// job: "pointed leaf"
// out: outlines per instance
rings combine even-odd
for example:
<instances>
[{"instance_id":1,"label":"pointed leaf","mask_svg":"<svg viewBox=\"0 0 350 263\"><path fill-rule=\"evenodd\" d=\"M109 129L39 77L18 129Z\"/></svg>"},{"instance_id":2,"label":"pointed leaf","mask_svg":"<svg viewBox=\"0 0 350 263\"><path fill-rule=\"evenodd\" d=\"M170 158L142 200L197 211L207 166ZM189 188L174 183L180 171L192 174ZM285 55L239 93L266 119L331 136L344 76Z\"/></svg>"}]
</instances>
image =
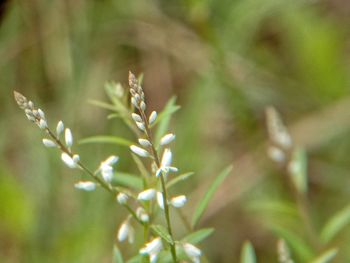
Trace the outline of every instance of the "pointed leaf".
<instances>
[{"instance_id":1,"label":"pointed leaf","mask_svg":"<svg viewBox=\"0 0 350 263\"><path fill-rule=\"evenodd\" d=\"M214 232L214 228L203 228L188 235L182 239L183 242L187 242L193 244L195 244L199 243L208 237Z\"/></svg>"},{"instance_id":2,"label":"pointed leaf","mask_svg":"<svg viewBox=\"0 0 350 263\"><path fill-rule=\"evenodd\" d=\"M172 179L167 183L166 187L169 188L175 185L180 182L184 181L189 178L195 173L193 172L187 172L189 173L185 173L178 176L173 179Z\"/></svg>"},{"instance_id":3,"label":"pointed leaf","mask_svg":"<svg viewBox=\"0 0 350 263\"><path fill-rule=\"evenodd\" d=\"M251 243L247 241L246 241L243 246L241 252L241 254L240 263L256 263L256 257L254 249Z\"/></svg>"},{"instance_id":4,"label":"pointed leaf","mask_svg":"<svg viewBox=\"0 0 350 263\"><path fill-rule=\"evenodd\" d=\"M167 230L164 226L160 225L152 225L151 228L154 232L158 234L161 238L171 245L175 244L172 238L169 234Z\"/></svg>"},{"instance_id":5,"label":"pointed leaf","mask_svg":"<svg viewBox=\"0 0 350 263\"><path fill-rule=\"evenodd\" d=\"M134 143L126 139L114 136L102 135L100 136L94 136L85 138L79 141L80 144L97 143L102 143L115 144L129 147L129 146L133 144Z\"/></svg>"},{"instance_id":6,"label":"pointed leaf","mask_svg":"<svg viewBox=\"0 0 350 263\"><path fill-rule=\"evenodd\" d=\"M114 244L113 253L113 263L124 263L124 262L121 252L116 244L115 246Z\"/></svg>"},{"instance_id":7,"label":"pointed leaf","mask_svg":"<svg viewBox=\"0 0 350 263\"><path fill-rule=\"evenodd\" d=\"M89 100L88 103L93 104L91 105L97 106L101 108L107 109L109 110L116 111L116 109L114 105L107 103L95 100Z\"/></svg>"},{"instance_id":8,"label":"pointed leaf","mask_svg":"<svg viewBox=\"0 0 350 263\"><path fill-rule=\"evenodd\" d=\"M115 185L127 187L132 188L137 190L141 190L143 187L143 183L142 178L132 174L118 172L113 176L112 183L114 185Z\"/></svg>"},{"instance_id":9,"label":"pointed leaf","mask_svg":"<svg viewBox=\"0 0 350 263\"><path fill-rule=\"evenodd\" d=\"M336 248L332 248L330 249L329 249L323 253L311 262L312 263L330 263L335 256L337 255L338 251L338 249Z\"/></svg>"},{"instance_id":10,"label":"pointed leaf","mask_svg":"<svg viewBox=\"0 0 350 263\"><path fill-rule=\"evenodd\" d=\"M331 217L325 225L322 230L320 235L322 242L326 243L330 241L345 227L350 223L350 205L338 212Z\"/></svg>"},{"instance_id":11,"label":"pointed leaf","mask_svg":"<svg viewBox=\"0 0 350 263\"><path fill-rule=\"evenodd\" d=\"M209 188L204 196L201 200L196 209L192 218L192 227L194 227L199 221L201 217L205 211L211 199L215 193L218 188L225 179L228 176L232 169L232 168L231 164L230 166L226 168L216 177L214 181Z\"/></svg>"}]
</instances>

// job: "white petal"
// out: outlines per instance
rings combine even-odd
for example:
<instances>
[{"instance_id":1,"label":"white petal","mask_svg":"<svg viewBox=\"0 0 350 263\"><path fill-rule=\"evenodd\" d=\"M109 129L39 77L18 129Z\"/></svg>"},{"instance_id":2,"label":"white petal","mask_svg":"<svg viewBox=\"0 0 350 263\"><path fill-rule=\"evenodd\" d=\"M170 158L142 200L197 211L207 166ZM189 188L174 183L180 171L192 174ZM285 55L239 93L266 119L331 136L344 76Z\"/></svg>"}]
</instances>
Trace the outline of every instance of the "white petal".
<instances>
[{"instance_id":1,"label":"white petal","mask_svg":"<svg viewBox=\"0 0 350 263\"><path fill-rule=\"evenodd\" d=\"M117 196L117 200L119 204L123 205L127 203L128 198L129 198L127 194L121 192L121 194L120 192Z\"/></svg>"},{"instance_id":2,"label":"white petal","mask_svg":"<svg viewBox=\"0 0 350 263\"><path fill-rule=\"evenodd\" d=\"M161 192L157 192L157 200L158 204L161 209L164 209L163 194Z\"/></svg>"},{"instance_id":3,"label":"white petal","mask_svg":"<svg viewBox=\"0 0 350 263\"><path fill-rule=\"evenodd\" d=\"M61 136L59 135L63 132L64 128L64 125L62 121L59 121L56 128L56 132L57 136Z\"/></svg>"},{"instance_id":4,"label":"white petal","mask_svg":"<svg viewBox=\"0 0 350 263\"><path fill-rule=\"evenodd\" d=\"M66 153L62 153L61 158L64 163L70 168L76 168L77 166L77 165L71 157Z\"/></svg>"},{"instance_id":5,"label":"white petal","mask_svg":"<svg viewBox=\"0 0 350 263\"><path fill-rule=\"evenodd\" d=\"M138 139L138 141L140 144L141 145L145 147L150 147L152 145L147 139L143 139L142 138Z\"/></svg>"},{"instance_id":6,"label":"white petal","mask_svg":"<svg viewBox=\"0 0 350 263\"><path fill-rule=\"evenodd\" d=\"M145 150L137 146L133 145L130 146L131 151L140 156L141 157L149 157L149 153Z\"/></svg>"},{"instance_id":7,"label":"white petal","mask_svg":"<svg viewBox=\"0 0 350 263\"><path fill-rule=\"evenodd\" d=\"M162 247L162 242L160 237L157 237L145 245L140 251L141 254L145 254L152 255L157 254L161 251Z\"/></svg>"},{"instance_id":8,"label":"white petal","mask_svg":"<svg viewBox=\"0 0 350 263\"><path fill-rule=\"evenodd\" d=\"M176 136L172 133L170 133L162 137L160 141L160 145L166 145L170 143L175 140Z\"/></svg>"},{"instance_id":9,"label":"white petal","mask_svg":"<svg viewBox=\"0 0 350 263\"><path fill-rule=\"evenodd\" d=\"M45 137L42 141L45 146L48 147L56 147L56 143L53 141L49 139L45 139Z\"/></svg>"},{"instance_id":10,"label":"white petal","mask_svg":"<svg viewBox=\"0 0 350 263\"><path fill-rule=\"evenodd\" d=\"M183 246L185 252L191 259L192 257L196 258L200 257L202 253L200 252L202 251L193 245L189 243L185 243Z\"/></svg>"},{"instance_id":11,"label":"white petal","mask_svg":"<svg viewBox=\"0 0 350 263\"><path fill-rule=\"evenodd\" d=\"M156 193L156 190L154 189L148 189L146 190L145 190L139 193L137 199L143 201L147 201L151 200L155 197Z\"/></svg>"},{"instance_id":12,"label":"white petal","mask_svg":"<svg viewBox=\"0 0 350 263\"><path fill-rule=\"evenodd\" d=\"M172 198L170 202L171 202L172 206L176 207L174 208L179 208L184 206L187 201L187 199L185 195L182 195Z\"/></svg>"},{"instance_id":13,"label":"white petal","mask_svg":"<svg viewBox=\"0 0 350 263\"><path fill-rule=\"evenodd\" d=\"M68 128L66 128L65 131L65 140L67 147L71 147L73 144L73 138L71 130Z\"/></svg>"},{"instance_id":14,"label":"white petal","mask_svg":"<svg viewBox=\"0 0 350 263\"><path fill-rule=\"evenodd\" d=\"M116 156L113 155L109 157L103 162L108 165L113 165L117 163L119 159L119 158L120 157Z\"/></svg>"},{"instance_id":15,"label":"white petal","mask_svg":"<svg viewBox=\"0 0 350 263\"><path fill-rule=\"evenodd\" d=\"M155 121L157 117L157 112L156 111L152 111L152 112L149 117L149 124L153 124Z\"/></svg>"},{"instance_id":16,"label":"white petal","mask_svg":"<svg viewBox=\"0 0 350 263\"><path fill-rule=\"evenodd\" d=\"M90 181L81 181L75 184L75 188L79 189L80 190L88 191L92 191L96 189L96 184Z\"/></svg>"},{"instance_id":17,"label":"white petal","mask_svg":"<svg viewBox=\"0 0 350 263\"><path fill-rule=\"evenodd\" d=\"M171 165L172 161L172 155L171 150L167 148L167 149L164 150L162 158L161 165L163 167L167 167Z\"/></svg>"}]
</instances>

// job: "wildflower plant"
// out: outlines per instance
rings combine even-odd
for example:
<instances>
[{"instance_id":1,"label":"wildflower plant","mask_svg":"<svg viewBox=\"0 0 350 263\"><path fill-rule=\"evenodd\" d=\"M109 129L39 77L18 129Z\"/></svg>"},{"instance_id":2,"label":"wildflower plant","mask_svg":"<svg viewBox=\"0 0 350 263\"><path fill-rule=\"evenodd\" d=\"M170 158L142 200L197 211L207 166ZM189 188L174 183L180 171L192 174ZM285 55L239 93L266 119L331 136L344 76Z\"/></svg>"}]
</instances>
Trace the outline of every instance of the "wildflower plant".
<instances>
[{"instance_id":1,"label":"wildflower plant","mask_svg":"<svg viewBox=\"0 0 350 263\"><path fill-rule=\"evenodd\" d=\"M213 229L194 230L197 224L219 184L229 174L231 167L226 168L218 177L219 181L213 184L195 210L191 223L181 209L187 202L188 198L184 194L173 196L170 189L179 182L189 178L194 173L185 173L178 175L179 170L173 163L173 155L171 147L176 138L175 133L166 133L171 114L180 109L175 104L175 100L171 99L162 113L158 115L156 111L146 112L147 107L144 90L135 75L129 72L129 95L120 84L110 83L106 84L107 93L113 104L96 101L92 101L93 104L106 108L114 112L109 118L120 117L137 137L137 142L133 143L123 138L107 136L97 136L84 139L82 143L101 142L116 142L129 148L136 165L140 172L140 176L134 176L131 181L138 181L142 185L140 189L126 177L121 174L116 174L115 167L119 160L118 156L112 155L101 161L97 168L93 171L80 159L80 155L73 149L74 143L72 131L61 121L58 122L54 132L49 126L43 110L35 107L34 103L18 92L14 92L15 99L20 108L24 110L27 118L45 132L46 136L41 142L48 148L56 148L60 151L62 161L67 167L84 171L91 179L80 181L75 184L76 189L84 191L93 191L98 187L102 187L113 196L118 204L126 209L128 213L127 217L121 223L116 235L118 242L125 242L134 243L137 228L143 228L139 236L143 236L143 245L138 248L139 253L127 262L179 262L185 260L189 262L200 262L203 253L196 245L212 233ZM188 232L186 236L181 238L174 232L172 221L174 209L178 212L179 216ZM115 256L116 262L124 262L124 258L116 243L115 248ZM157 132L153 134L154 127L158 125Z\"/></svg>"}]
</instances>

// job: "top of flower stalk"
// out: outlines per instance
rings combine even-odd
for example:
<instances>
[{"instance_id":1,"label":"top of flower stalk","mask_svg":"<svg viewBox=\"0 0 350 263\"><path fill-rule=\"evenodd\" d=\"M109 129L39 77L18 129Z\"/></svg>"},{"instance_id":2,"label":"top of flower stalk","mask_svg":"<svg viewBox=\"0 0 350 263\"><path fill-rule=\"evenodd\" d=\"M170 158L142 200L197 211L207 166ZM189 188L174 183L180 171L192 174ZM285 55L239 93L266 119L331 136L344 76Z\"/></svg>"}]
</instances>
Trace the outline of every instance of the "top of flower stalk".
<instances>
[{"instance_id":1,"label":"top of flower stalk","mask_svg":"<svg viewBox=\"0 0 350 263\"><path fill-rule=\"evenodd\" d=\"M127 203L128 198L129 198L127 194L120 192L117 196L116 198L119 204L124 205Z\"/></svg>"},{"instance_id":2,"label":"top of flower stalk","mask_svg":"<svg viewBox=\"0 0 350 263\"><path fill-rule=\"evenodd\" d=\"M21 109L27 109L29 108L28 101L26 97L20 93L16 91L14 91L14 96L17 103Z\"/></svg>"}]
</instances>

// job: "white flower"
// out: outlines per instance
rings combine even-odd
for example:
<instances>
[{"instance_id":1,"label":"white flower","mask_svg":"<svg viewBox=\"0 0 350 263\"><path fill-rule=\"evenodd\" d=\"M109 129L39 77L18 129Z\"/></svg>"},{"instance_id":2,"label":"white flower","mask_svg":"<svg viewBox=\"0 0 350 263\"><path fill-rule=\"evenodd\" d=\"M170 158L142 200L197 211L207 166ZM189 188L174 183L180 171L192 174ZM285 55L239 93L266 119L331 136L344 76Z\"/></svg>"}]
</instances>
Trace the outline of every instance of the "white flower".
<instances>
[{"instance_id":1,"label":"white flower","mask_svg":"<svg viewBox=\"0 0 350 263\"><path fill-rule=\"evenodd\" d=\"M109 183L112 181L114 171L112 166L107 165L103 165L105 166L101 167L101 174L104 180Z\"/></svg>"},{"instance_id":2,"label":"white flower","mask_svg":"<svg viewBox=\"0 0 350 263\"><path fill-rule=\"evenodd\" d=\"M145 147L149 147L153 145L146 139L144 139L140 138L139 140L138 138L138 142L141 143L139 144Z\"/></svg>"},{"instance_id":3,"label":"white flower","mask_svg":"<svg viewBox=\"0 0 350 263\"><path fill-rule=\"evenodd\" d=\"M135 145L131 145L130 148L130 150L141 157L149 157L149 153L145 150Z\"/></svg>"},{"instance_id":4,"label":"white flower","mask_svg":"<svg viewBox=\"0 0 350 263\"><path fill-rule=\"evenodd\" d=\"M49 139L45 139L45 137L42 141L45 146L48 147L56 147L56 143L53 141Z\"/></svg>"},{"instance_id":5,"label":"white flower","mask_svg":"<svg viewBox=\"0 0 350 263\"><path fill-rule=\"evenodd\" d=\"M169 167L171 165L172 161L172 155L171 150L167 148L167 149L164 150L161 162L161 167Z\"/></svg>"},{"instance_id":6,"label":"white flower","mask_svg":"<svg viewBox=\"0 0 350 263\"><path fill-rule=\"evenodd\" d=\"M176 137L173 133L168 133L170 134L167 134L161 138L160 143L160 145L166 145L170 143L175 140L175 136Z\"/></svg>"},{"instance_id":7,"label":"white flower","mask_svg":"<svg viewBox=\"0 0 350 263\"><path fill-rule=\"evenodd\" d=\"M65 131L65 140L67 147L71 147L73 144L73 138L71 130L68 128L66 128Z\"/></svg>"},{"instance_id":8,"label":"white flower","mask_svg":"<svg viewBox=\"0 0 350 263\"><path fill-rule=\"evenodd\" d=\"M131 115L133 120L136 122L142 122L142 120L141 116L135 113L132 113Z\"/></svg>"},{"instance_id":9,"label":"white flower","mask_svg":"<svg viewBox=\"0 0 350 263\"><path fill-rule=\"evenodd\" d=\"M96 184L90 181L81 181L79 182L74 185L75 187L76 188L80 190L88 191L92 191L96 189Z\"/></svg>"},{"instance_id":10,"label":"white flower","mask_svg":"<svg viewBox=\"0 0 350 263\"><path fill-rule=\"evenodd\" d=\"M38 111L38 115L39 113L40 118L45 120L45 115L43 111L39 108Z\"/></svg>"},{"instance_id":11,"label":"white flower","mask_svg":"<svg viewBox=\"0 0 350 263\"><path fill-rule=\"evenodd\" d=\"M62 153L61 158L64 163L70 168L76 168L78 167L76 162L74 161L72 157L71 157L66 153Z\"/></svg>"},{"instance_id":12,"label":"white flower","mask_svg":"<svg viewBox=\"0 0 350 263\"><path fill-rule=\"evenodd\" d=\"M152 111L152 112L149 117L149 123L150 125L154 123L157 117L157 112L156 111Z\"/></svg>"},{"instance_id":13,"label":"white flower","mask_svg":"<svg viewBox=\"0 0 350 263\"><path fill-rule=\"evenodd\" d=\"M57 136L61 136L59 135L63 132L64 128L64 123L61 121L59 121L56 128L56 132Z\"/></svg>"},{"instance_id":14,"label":"white flower","mask_svg":"<svg viewBox=\"0 0 350 263\"><path fill-rule=\"evenodd\" d=\"M118 239L121 243L122 242L128 238L129 243L133 243L134 239L134 230L132 226L131 227L130 223L128 219L122 223L118 231Z\"/></svg>"},{"instance_id":15,"label":"white flower","mask_svg":"<svg viewBox=\"0 0 350 263\"><path fill-rule=\"evenodd\" d=\"M140 254L144 255L148 255L153 259L151 260L156 260L154 259L162 249L163 245L160 237L157 237L148 243L141 249L140 250Z\"/></svg>"},{"instance_id":16,"label":"white flower","mask_svg":"<svg viewBox=\"0 0 350 263\"><path fill-rule=\"evenodd\" d=\"M138 207L136 211L136 214L139 219L143 222L149 222L149 216L146 212L142 207Z\"/></svg>"},{"instance_id":17,"label":"white flower","mask_svg":"<svg viewBox=\"0 0 350 263\"><path fill-rule=\"evenodd\" d=\"M121 192L121 194L120 192L117 196L117 200L119 204L123 205L127 203L128 198L129 198L127 194Z\"/></svg>"},{"instance_id":18,"label":"white flower","mask_svg":"<svg viewBox=\"0 0 350 263\"><path fill-rule=\"evenodd\" d=\"M163 209L164 209L164 203L163 196L162 192L157 192L157 202L160 208Z\"/></svg>"},{"instance_id":19,"label":"white flower","mask_svg":"<svg viewBox=\"0 0 350 263\"><path fill-rule=\"evenodd\" d=\"M170 200L171 205L175 207L175 208L179 208L184 206L187 201L187 199L185 195L181 195L176 197L175 197Z\"/></svg>"},{"instance_id":20,"label":"white flower","mask_svg":"<svg viewBox=\"0 0 350 263\"><path fill-rule=\"evenodd\" d=\"M45 129L49 126L47 126L47 123L44 119L40 119L39 124L38 125L40 129Z\"/></svg>"},{"instance_id":21,"label":"white flower","mask_svg":"<svg viewBox=\"0 0 350 263\"><path fill-rule=\"evenodd\" d=\"M145 126L143 122L136 122L137 127L142 131L145 131Z\"/></svg>"},{"instance_id":22,"label":"white flower","mask_svg":"<svg viewBox=\"0 0 350 263\"><path fill-rule=\"evenodd\" d=\"M113 156L109 156L103 163L107 165L113 165L117 163L119 159L119 157L117 156L111 155Z\"/></svg>"},{"instance_id":23,"label":"white flower","mask_svg":"<svg viewBox=\"0 0 350 263\"><path fill-rule=\"evenodd\" d=\"M139 193L137 199L143 201L147 201L151 200L155 197L156 193L156 190L151 188L152 189L148 189L143 191Z\"/></svg>"},{"instance_id":24,"label":"white flower","mask_svg":"<svg viewBox=\"0 0 350 263\"><path fill-rule=\"evenodd\" d=\"M196 247L193 245L189 243L184 243L183 246L185 252L190 259L194 262L200 262L201 250Z\"/></svg>"}]
</instances>

